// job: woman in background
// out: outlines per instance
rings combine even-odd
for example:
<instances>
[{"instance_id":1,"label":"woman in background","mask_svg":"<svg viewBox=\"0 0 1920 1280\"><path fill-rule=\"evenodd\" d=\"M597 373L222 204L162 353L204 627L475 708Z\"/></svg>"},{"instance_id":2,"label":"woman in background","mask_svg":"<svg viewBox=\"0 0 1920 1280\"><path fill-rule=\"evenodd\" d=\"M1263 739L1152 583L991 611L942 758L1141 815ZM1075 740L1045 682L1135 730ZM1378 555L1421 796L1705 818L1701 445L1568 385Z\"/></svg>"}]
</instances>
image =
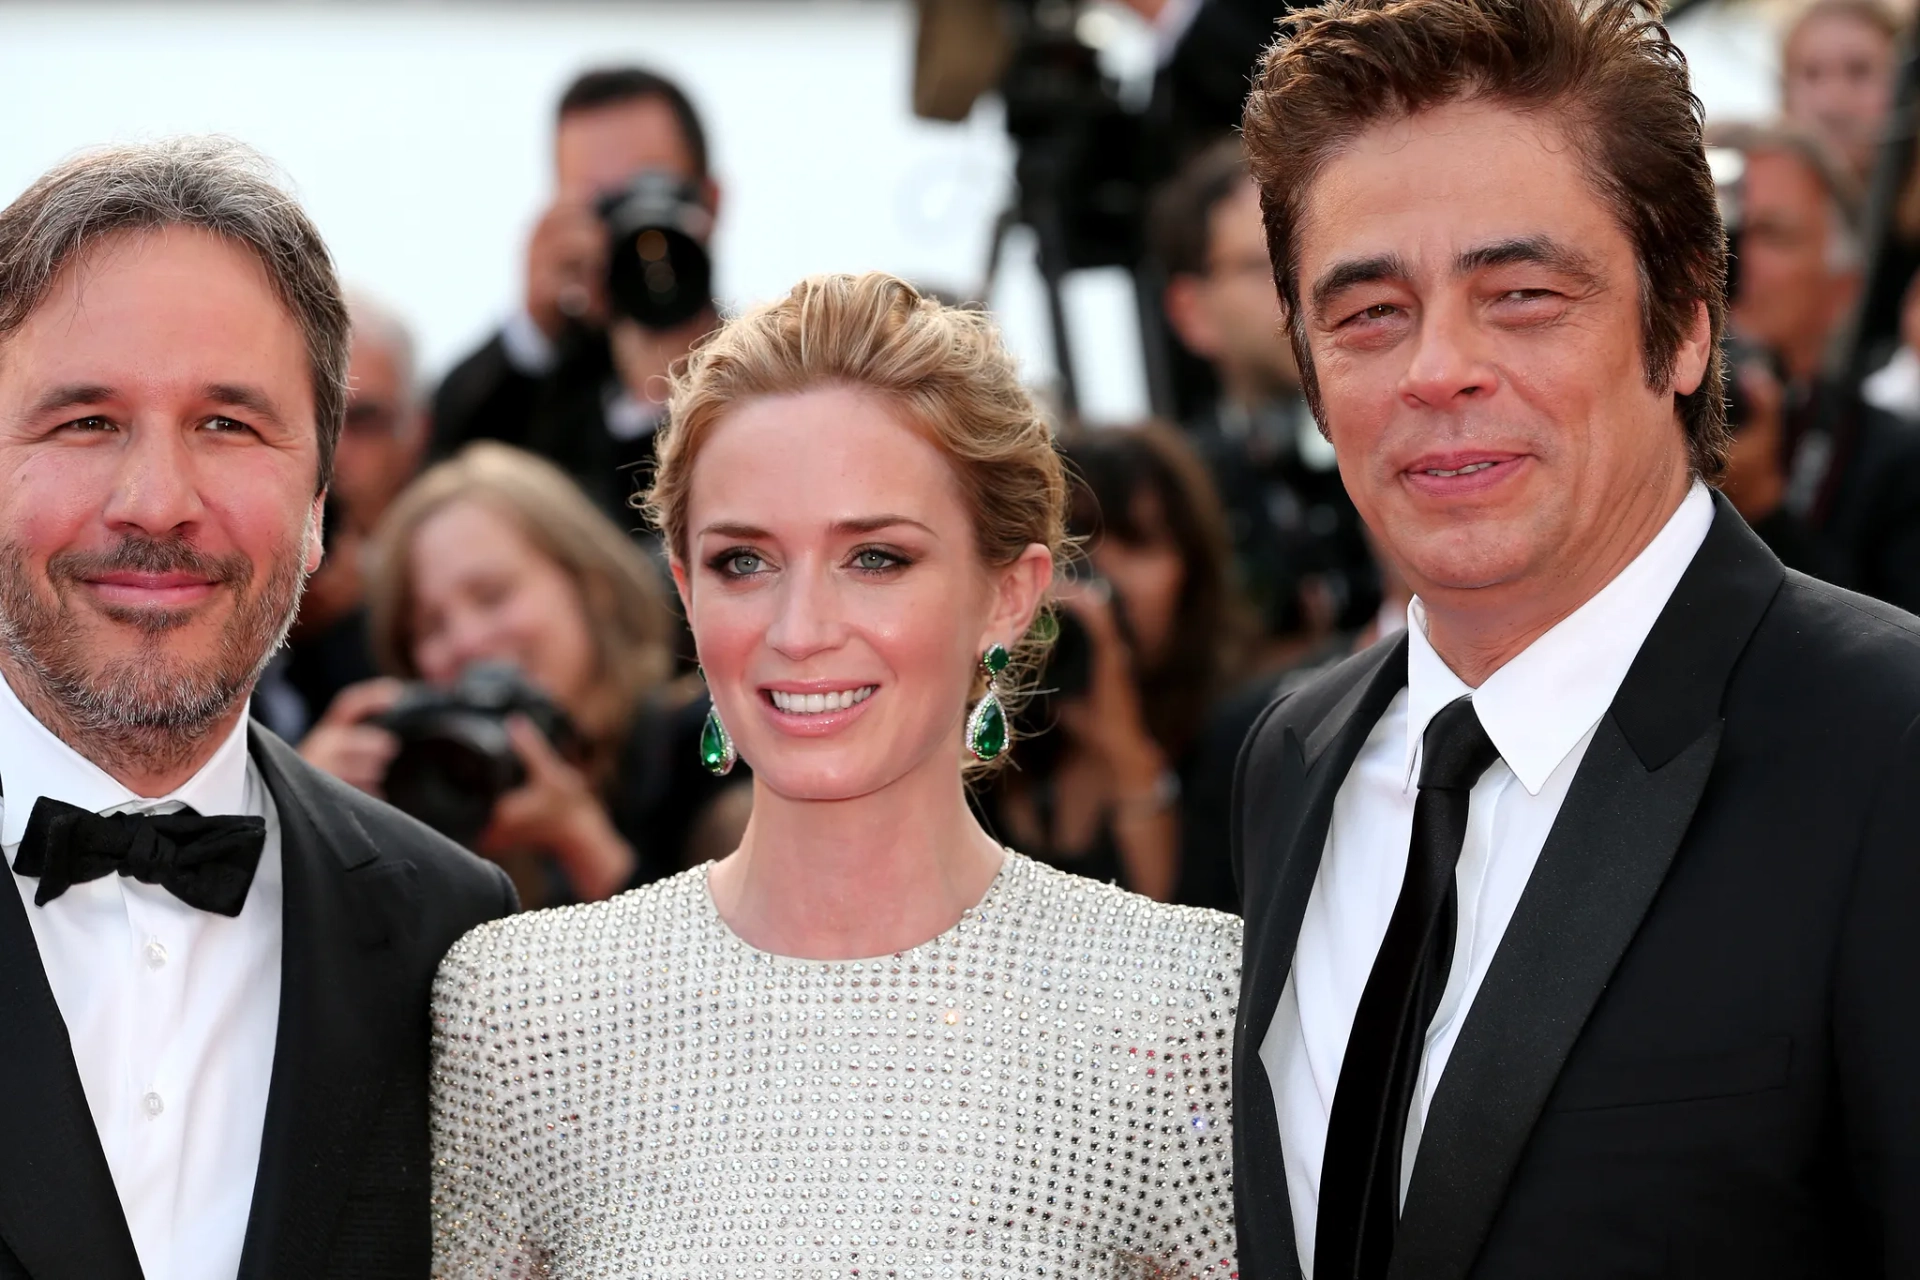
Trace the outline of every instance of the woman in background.
<instances>
[{"instance_id":1,"label":"woman in background","mask_svg":"<svg viewBox=\"0 0 1920 1280\"><path fill-rule=\"evenodd\" d=\"M527 781L499 798L476 845L508 868L526 906L603 898L730 849L744 820L745 786L727 787L699 769L692 757L706 706L704 694L667 685L669 617L659 574L650 560L555 467L533 455L495 443L476 443L421 475L399 496L376 530L368 577L370 629L377 660L394 677L344 689L300 748L304 757L363 789L379 795L400 740L374 719L392 709L408 679L448 689L478 663L509 663L566 714L579 740L571 758L522 718L507 724Z\"/></svg>"},{"instance_id":2,"label":"woman in background","mask_svg":"<svg viewBox=\"0 0 1920 1280\"><path fill-rule=\"evenodd\" d=\"M1244 620L1230 582L1230 548L1219 501L1202 462L1175 430L1151 424L1082 432L1065 449L1073 480L1069 527L1084 555L1075 584L1063 591L1063 641L1054 664L1037 683L1049 692L1033 701L1022 720L1035 737L1018 770L1001 773L979 794L988 826L1017 849L1057 866L1164 900L1174 896L1181 871L1180 808L1191 753L1209 708L1234 675L1245 635Z\"/></svg>"},{"instance_id":3,"label":"woman in background","mask_svg":"<svg viewBox=\"0 0 1920 1280\"><path fill-rule=\"evenodd\" d=\"M435 1272L443 1278L951 1274L981 1278L1234 1274L1228 1089L1241 934L1233 917L1165 905L1035 863L993 841L968 810L963 772L1005 760L1014 675L1041 658L1039 618L1064 538L1065 478L1047 430L984 314L941 306L878 273L815 278L723 327L676 378L652 502L714 702L705 755L720 769L737 755L754 766L752 819L731 856L602 904L521 916L467 936L444 961L435 996Z\"/></svg>"}]
</instances>

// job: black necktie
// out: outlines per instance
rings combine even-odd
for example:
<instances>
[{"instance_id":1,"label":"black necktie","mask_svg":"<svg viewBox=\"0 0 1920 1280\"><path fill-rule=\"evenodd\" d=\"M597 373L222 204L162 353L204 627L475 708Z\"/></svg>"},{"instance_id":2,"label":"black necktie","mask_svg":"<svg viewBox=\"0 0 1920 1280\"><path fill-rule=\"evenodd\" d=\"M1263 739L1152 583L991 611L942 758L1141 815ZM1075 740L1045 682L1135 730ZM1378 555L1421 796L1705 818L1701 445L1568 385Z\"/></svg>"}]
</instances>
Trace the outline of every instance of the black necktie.
<instances>
[{"instance_id":1,"label":"black necktie","mask_svg":"<svg viewBox=\"0 0 1920 1280\"><path fill-rule=\"evenodd\" d=\"M104 816L43 796L35 804L14 860L15 873L40 879L34 903L44 906L73 885L116 873L161 886L190 907L231 917L238 916L243 906L264 845L265 825L263 818L235 816L202 817L189 808L167 815L133 813Z\"/></svg>"},{"instance_id":2,"label":"black necktie","mask_svg":"<svg viewBox=\"0 0 1920 1280\"><path fill-rule=\"evenodd\" d=\"M1499 756L1467 697L1443 707L1426 728L1407 868L1401 891L1361 998L1341 1068L1329 1120L1317 1213L1313 1272L1316 1280L1378 1280L1388 1272L1397 1224L1405 1131L1423 1059L1427 1033L1447 983L1455 943L1456 915L1455 869L1465 839L1471 788Z\"/></svg>"}]
</instances>

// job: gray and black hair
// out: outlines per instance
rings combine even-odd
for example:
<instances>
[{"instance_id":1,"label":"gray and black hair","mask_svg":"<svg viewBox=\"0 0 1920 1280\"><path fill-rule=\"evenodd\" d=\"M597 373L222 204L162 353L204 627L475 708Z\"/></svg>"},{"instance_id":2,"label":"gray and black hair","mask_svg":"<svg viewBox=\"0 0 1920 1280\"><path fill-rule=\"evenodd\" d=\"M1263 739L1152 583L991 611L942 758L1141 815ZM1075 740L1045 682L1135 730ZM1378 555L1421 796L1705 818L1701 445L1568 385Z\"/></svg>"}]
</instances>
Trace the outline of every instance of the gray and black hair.
<instances>
[{"instance_id":1,"label":"gray and black hair","mask_svg":"<svg viewBox=\"0 0 1920 1280\"><path fill-rule=\"evenodd\" d=\"M219 137L184 137L82 152L46 173L0 214L0 343L22 326L45 301L62 272L95 244L120 234L181 226L206 230L254 253L303 336L310 365L319 453L318 489L328 485L344 412L349 351L349 320L331 256L313 223L277 180L270 164L259 153L239 142Z\"/></svg>"}]
</instances>

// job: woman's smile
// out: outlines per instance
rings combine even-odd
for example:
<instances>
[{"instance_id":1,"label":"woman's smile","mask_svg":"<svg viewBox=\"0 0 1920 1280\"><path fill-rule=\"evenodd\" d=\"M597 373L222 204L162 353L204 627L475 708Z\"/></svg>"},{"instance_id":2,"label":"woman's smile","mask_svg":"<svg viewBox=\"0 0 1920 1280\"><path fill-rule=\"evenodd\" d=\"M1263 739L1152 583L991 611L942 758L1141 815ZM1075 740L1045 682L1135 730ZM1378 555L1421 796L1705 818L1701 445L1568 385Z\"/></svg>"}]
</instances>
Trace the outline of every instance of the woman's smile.
<instances>
[{"instance_id":1,"label":"woman's smile","mask_svg":"<svg viewBox=\"0 0 1920 1280\"><path fill-rule=\"evenodd\" d=\"M805 737L822 737L837 733L863 716L880 686L872 684L784 682L780 687L762 687L760 700L773 727L787 734Z\"/></svg>"},{"instance_id":2,"label":"woman's smile","mask_svg":"<svg viewBox=\"0 0 1920 1280\"><path fill-rule=\"evenodd\" d=\"M792 691L775 688L765 690L768 698L779 711L790 715L818 715L822 713L846 710L864 701L877 690L877 686L871 684L824 691Z\"/></svg>"}]
</instances>

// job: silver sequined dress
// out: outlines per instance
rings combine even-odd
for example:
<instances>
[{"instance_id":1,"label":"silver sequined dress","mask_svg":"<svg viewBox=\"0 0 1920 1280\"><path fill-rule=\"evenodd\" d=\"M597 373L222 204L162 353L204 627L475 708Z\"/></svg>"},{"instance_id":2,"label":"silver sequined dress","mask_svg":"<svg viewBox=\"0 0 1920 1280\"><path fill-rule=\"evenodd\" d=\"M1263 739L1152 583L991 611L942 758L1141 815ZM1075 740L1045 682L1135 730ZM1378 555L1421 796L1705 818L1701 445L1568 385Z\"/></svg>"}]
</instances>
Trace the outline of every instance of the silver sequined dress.
<instances>
[{"instance_id":1,"label":"silver sequined dress","mask_svg":"<svg viewBox=\"0 0 1920 1280\"><path fill-rule=\"evenodd\" d=\"M1240 921L1219 913L1164 905L1011 855L984 899L943 936L893 957L839 963L782 958L749 948L721 921L701 867L603 903L509 917L468 934L445 959L434 993L435 1274L444 1277L966 1277L976 1279L1234 1275L1229 1079L1240 962Z\"/></svg>"}]
</instances>

